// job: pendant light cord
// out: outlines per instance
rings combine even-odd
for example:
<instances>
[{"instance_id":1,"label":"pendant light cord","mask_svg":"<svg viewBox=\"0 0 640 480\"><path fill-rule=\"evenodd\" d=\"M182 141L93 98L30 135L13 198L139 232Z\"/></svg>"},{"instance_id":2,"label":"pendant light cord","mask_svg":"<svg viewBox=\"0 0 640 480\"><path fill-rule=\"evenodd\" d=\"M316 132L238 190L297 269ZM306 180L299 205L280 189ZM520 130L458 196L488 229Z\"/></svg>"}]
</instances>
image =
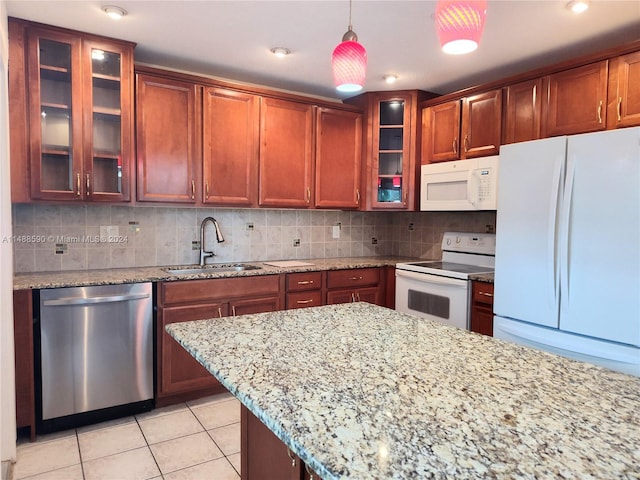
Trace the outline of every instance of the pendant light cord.
<instances>
[{"instance_id":1,"label":"pendant light cord","mask_svg":"<svg viewBox=\"0 0 640 480\"><path fill-rule=\"evenodd\" d=\"M349 19L348 30L352 30L352 0L349 0Z\"/></svg>"}]
</instances>

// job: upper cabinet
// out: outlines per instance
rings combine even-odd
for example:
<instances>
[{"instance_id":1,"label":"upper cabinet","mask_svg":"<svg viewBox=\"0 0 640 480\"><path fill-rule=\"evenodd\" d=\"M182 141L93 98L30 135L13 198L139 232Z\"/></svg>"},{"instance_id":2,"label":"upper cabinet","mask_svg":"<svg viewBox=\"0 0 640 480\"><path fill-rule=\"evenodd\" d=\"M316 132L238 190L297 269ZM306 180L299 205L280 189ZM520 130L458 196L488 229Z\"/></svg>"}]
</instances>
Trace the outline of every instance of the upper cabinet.
<instances>
[{"instance_id":1,"label":"upper cabinet","mask_svg":"<svg viewBox=\"0 0 640 480\"><path fill-rule=\"evenodd\" d=\"M360 106L366 110L367 123L364 144L365 151L362 168L363 173L361 210L376 210L383 209L412 211L416 209L418 197L416 187L420 162L420 119L417 114L420 101L430 93L417 91L401 91L397 92L381 92L364 94L347 101Z\"/></svg>"},{"instance_id":2,"label":"upper cabinet","mask_svg":"<svg viewBox=\"0 0 640 480\"><path fill-rule=\"evenodd\" d=\"M203 94L203 186L203 203L208 204L250 207L257 206L257 191L259 143L260 97L255 95L216 87L205 87Z\"/></svg>"},{"instance_id":3,"label":"upper cabinet","mask_svg":"<svg viewBox=\"0 0 640 480\"><path fill-rule=\"evenodd\" d=\"M318 107L316 111L315 172L315 206L319 208L338 208L351 209L359 207L361 199L360 189L363 115L358 112L338 110L330 108Z\"/></svg>"},{"instance_id":4,"label":"upper cabinet","mask_svg":"<svg viewBox=\"0 0 640 480\"><path fill-rule=\"evenodd\" d=\"M541 109L542 87L542 78L522 82L504 87L503 94L504 103L502 135L503 133L503 144L513 143L534 140L540 138L541 130Z\"/></svg>"},{"instance_id":5,"label":"upper cabinet","mask_svg":"<svg viewBox=\"0 0 640 480\"><path fill-rule=\"evenodd\" d=\"M272 98L263 98L260 119L259 189L259 206L306 208L312 205L312 195L311 186L313 170L313 105Z\"/></svg>"},{"instance_id":6,"label":"upper cabinet","mask_svg":"<svg viewBox=\"0 0 640 480\"><path fill-rule=\"evenodd\" d=\"M542 132L543 137L547 137L596 131L605 129L606 123L607 80L608 62L604 61L599 62L555 73L544 78L546 101L543 101Z\"/></svg>"},{"instance_id":7,"label":"upper cabinet","mask_svg":"<svg viewBox=\"0 0 640 480\"><path fill-rule=\"evenodd\" d=\"M423 124L423 138L422 163L445 161L493 155L498 153L501 139L502 91L498 89L424 108L422 112Z\"/></svg>"},{"instance_id":8,"label":"upper cabinet","mask_svg":"<svg viewBox=\"0 0 640 480\"><path fill-rule=\"evenodd\" d=\"M197 200L201 159L201 88L193 83L175 80L152 75L138 74L136 80L137 172L137 200L142 201L187 203L195 204Z\"/></svg>"},{"instance_id":9,"label":"upper cabinet","mask_svg":"<svg viewBox=\"0 0 640 480\"><path fill-rule=\"evenodd\" d=\"M14 103L21 101L16 95L11 95L12 122L22 112L29 117L23 122L28 131L28 147L31 199L87 201L128 201L130 197L131 165L133 158L133 44L102 39L67 31L17 23L11 28L14 34L24 34L26 53L24 64L29 72L23 83L28 110ZM12 72L11 90L20 89L20 72ZM12 54L19 56L20 52L12 48ZM19 57L15 65L21 66Z\"/></svg>"},{"instance_id":10,"label":"upper cabinet","mask_svg":"<svg viewBox=\"0 0 640 480\"><path fill-rule=\"evenodd\" d=\"M636 52L630 54L617 57L610 61L609 68L608 105L607 116L607 128L614 128L640 125L640 52Z\"/></svg>"}]
</instances>

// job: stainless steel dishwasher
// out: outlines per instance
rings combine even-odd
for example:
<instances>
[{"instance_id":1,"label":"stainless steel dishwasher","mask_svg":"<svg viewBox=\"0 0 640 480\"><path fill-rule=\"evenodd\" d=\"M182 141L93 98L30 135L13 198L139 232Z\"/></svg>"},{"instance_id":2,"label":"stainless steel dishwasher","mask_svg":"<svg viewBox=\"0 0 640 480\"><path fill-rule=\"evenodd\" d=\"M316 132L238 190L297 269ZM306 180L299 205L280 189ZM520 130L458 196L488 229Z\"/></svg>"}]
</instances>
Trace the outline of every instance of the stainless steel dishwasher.
<instances>
[{"instance_id":1,"label":"stainless steel dishwasher","mask_svg":"<svg viewBox=\"0 0 640 480\"><path fill-rule=\"evenodd\" d=\"M151 283L131 284L45 289L39 291L39 327L36 332L40 345L39 365L41 384L39 399L40 409L40 431L50 431L152 409L153 404L153 288Z\"/></svg>"}]
</instances>

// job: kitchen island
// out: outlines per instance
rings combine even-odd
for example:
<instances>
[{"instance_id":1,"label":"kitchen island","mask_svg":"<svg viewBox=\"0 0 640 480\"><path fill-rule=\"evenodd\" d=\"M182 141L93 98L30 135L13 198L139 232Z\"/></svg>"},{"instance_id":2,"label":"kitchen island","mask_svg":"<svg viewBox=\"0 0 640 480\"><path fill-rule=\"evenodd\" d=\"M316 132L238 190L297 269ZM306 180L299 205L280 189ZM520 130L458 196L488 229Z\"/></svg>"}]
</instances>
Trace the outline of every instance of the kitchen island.
<instances>
[{"instance_id":1,"label":"kitchen island","mask_svg":"<svg viewBox=\"0 0 640 480\"><path fill-rule=\"evenodd\" d=\"M638 478L640 470L640 379L534 350L365 303L354 303L167 325L167 331L300 458L324 479L488 478Z\"/></svg>"}]
</instances>

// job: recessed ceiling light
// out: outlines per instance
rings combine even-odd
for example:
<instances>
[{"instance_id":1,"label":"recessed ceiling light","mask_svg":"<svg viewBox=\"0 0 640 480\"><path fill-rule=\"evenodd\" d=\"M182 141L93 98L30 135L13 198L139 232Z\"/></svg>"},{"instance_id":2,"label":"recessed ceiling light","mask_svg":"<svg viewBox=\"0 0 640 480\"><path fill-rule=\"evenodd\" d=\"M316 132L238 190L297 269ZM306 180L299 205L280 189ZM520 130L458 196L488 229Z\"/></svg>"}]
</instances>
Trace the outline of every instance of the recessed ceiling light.
<instances>
[{"instance_id":1,"label":"recessed ceiling light","mask_svg":"<svg viewBox=\"0 0 640 480\"><path fill-rule=\"evenodd\" d=\"M392 84L396 82L398 78L398 76L396 75L390 74L383 76L384 81L388 84Z\"/></svg>"},{"instance_id":2,"label":"recessed ceiling light","mask_svg":"<svg viewBox=\"0 0 640 480\"><path fill-rule=\"evenodd\" d=\"M127 15L127 11L120 7L116 6L108 5L110 6L106 6L102 7L102 9L109 17L113 19L118 20Z\"/></svg>"},{"instance_id":3,"label":"recessed ceiling light","mask_svg":"<svg viewBox=\"0 0 640 480\"><path fill-rule=\"evenodd\" d=\"M589 7L589 0L572 0L567 4L567 8L571 10L574 13L578 14L582 13L588 9Z\"/></svg>"},{"instance_id":4,"label":"recessed ceiling light","mask_svg":"<svg viewBox=\"0 0 640 480\"><path fill-rule=\"evenodd\" d=\"M280 47L275 47L270 49L270 50L275 56L279 58L283 58L291 53L291 52L288 48Z\"/></svg>"}]
</instances>

